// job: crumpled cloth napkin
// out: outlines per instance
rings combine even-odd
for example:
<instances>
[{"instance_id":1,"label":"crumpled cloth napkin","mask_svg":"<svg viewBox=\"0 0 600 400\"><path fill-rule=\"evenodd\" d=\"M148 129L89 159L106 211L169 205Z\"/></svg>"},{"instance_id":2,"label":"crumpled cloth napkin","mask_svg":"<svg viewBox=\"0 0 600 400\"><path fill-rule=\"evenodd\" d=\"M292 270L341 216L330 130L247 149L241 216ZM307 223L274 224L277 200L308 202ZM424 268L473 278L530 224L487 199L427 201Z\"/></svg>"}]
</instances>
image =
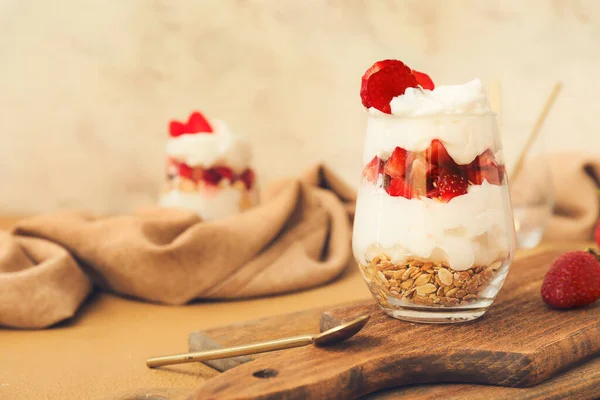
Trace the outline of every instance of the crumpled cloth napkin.
<instances>
[{"instance_id":1,"label":"crumpled cloth napkin","mask_svg":"<svg viewBox=\"0 0 600 400\"><path fill-rule=\"evenodd\" d=\"M11 233L0 232L0 325L22 328L41 328L50 326L73 315L91 291L94 284L108 291L149 301L175 305L184 304L194 299L230 299L277 294L305 289L325 283L337 277L347 265L351 252L351 229L349 215L353 214L356 192L323 165L316 165L301 178L282 181L271 185L264 194L260 205L243 213L220 220L203 223L195 213L180 210L159 208L142 210L132 215L101 217L84 212L62 212L42 215L21 221Z\"/></svg>"},{"instance_id":2,"label":"crumpled cloth napkin","mask_svg":"<svg viewBox=\"0 0 600 400\"><path fill-rule=\"evenodd\" d=\"M600 159L593 155L570 152L560 152L534 158L525 167L516 179L509 178L513 207L517 207L520 201L535 203L535 197L540 198L548 193L554 198L554 206L545 229L543 239L547 241L583 241L592 239L595 226L600 216Z\"/></svg>"}]
</instances>

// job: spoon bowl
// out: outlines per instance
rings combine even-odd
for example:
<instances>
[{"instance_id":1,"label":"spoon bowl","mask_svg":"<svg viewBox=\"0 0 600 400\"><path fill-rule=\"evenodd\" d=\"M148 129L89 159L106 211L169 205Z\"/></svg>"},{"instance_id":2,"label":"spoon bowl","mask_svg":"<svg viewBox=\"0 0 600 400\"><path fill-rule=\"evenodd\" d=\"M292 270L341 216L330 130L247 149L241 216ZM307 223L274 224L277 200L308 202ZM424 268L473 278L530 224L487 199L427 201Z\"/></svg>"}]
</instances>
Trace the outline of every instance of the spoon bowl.
<instances>
[{"instance_id":1,"label":"spoon bowl","mask_svg":"<svg viewBox=\"0 0 600 400\"><path fill-rule=\"evenodd\" d=\"M341 342L357 334L366 324L370 318L370 315L363 315L351 321L342 324L325 331L313 337L313 344L319 347L326 346Z\"/></svg>"}]
</instances>

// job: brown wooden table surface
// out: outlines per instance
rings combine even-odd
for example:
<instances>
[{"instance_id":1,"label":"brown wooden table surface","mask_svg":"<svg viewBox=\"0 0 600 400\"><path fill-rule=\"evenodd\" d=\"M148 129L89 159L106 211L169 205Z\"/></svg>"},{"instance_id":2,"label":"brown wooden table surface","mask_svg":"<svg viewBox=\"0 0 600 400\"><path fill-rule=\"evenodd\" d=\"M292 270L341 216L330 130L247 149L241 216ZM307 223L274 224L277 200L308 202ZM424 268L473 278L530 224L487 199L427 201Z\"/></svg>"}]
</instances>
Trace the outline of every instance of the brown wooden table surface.
<instances>
[{"instance_id":1,"label":"brown wooden table surface","mask_svg":"<svg viewBox=\"0 0 600 400\"><path fill-rule=\"evenodd\" d=\"M147 369L144 362L148 356L187 351L188 332L229 324L233 322L260 318L371 297L355 265L349 265L345 273L331 284L306 291L286 295L240 301L218 302L200 302L180 307L166 306L135 301L103 293L93 294L74 319L51 329L32 331L0 329L0 399L82 399L103 397L140 388L195 388L216 372L201 364L190 364L171 367L168 371ZM10 228L19 218L0 218L0 228Z\"/></svg>"}]
</instances>

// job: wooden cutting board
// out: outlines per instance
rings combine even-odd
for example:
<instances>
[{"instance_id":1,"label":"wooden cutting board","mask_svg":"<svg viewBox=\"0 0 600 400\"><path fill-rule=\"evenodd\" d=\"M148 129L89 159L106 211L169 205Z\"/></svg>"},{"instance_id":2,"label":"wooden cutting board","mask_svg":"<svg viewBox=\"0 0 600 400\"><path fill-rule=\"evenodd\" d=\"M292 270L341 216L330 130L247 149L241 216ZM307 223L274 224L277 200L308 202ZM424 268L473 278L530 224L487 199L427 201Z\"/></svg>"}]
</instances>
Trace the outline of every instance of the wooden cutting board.
<instances>
[{"instance_id":1,"label":"wooden cutting board","mask_svg":"<svg viewBox=\"0 0 600 400\"><path fill-rule=\"evenodd\" d=\"M560 311L548 309L539 297L540 286L547 267L560 251L547 251L522 258L515 262L504 286L495 303L483 318L469 323L450 325L427 325L407 323L386 317L372 302L359 303L323 312L319 326L323 330L363 313L372 313L371 321L356 337L330 348L303 347L256 356L253 361L238 365L204 383L194 395L194 399L231 399L236 398L279 399L351 399L382 389L420 383L460 382L518 387L539 386L529 389L505 389L521 390L523 394L543 390L549 393L566 392L573 389L600 395L600 374L596 369L579 367L580 372L570 376L569 370L600 352L600 303L578 310ZM318 311L312 311L315 322L307 323L307 316L293 315L270 318L268 322L239 324L206 333L223 345L246 343L293 334L314 332ZM477 386L479 396L499 388ZM428 386L432 390L447 390L448 385ZM577 377L581 378L581 370L589 375L577 382ZM550 380L551 376L563 372L559 377ZM570 383L565 386L564 378Z\"/></svg>"}]
</instances>

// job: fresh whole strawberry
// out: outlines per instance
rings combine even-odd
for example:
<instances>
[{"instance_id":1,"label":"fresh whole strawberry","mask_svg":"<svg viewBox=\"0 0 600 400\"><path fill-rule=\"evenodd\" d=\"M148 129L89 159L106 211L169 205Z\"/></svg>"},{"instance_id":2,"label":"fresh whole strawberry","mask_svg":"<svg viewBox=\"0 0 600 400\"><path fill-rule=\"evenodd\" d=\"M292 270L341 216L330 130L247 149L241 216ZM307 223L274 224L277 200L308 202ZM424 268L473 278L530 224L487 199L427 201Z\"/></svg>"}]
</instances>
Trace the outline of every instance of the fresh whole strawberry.
<instances>
[{"instance_id":1,"label":"fresh whole strawberry","mask_svg":"<svg viewBox=\"0 0 600 400\"><path fill-rule=\"evenodd\" d=\"M368 69L362 77L361 86L361 95L362 103L366 108L373 107L387 114L391 114L390 101L395 97L404 94L407 88L417 88L419 85L415 76L413 75L412 70L399 60L383 60L376 63Z\"/></svg>"},{"instance_id":2,"label":"fresh whole strawberry","mask_svg":"<svg viewBox=\"0 0 600 400\"><path fill-rule=\"evenodd\" d=\"M468 182L458 170L452 169L440 168L436 181L436 188L442 201L448 202L456 197L467 193L468 186Z\"/></svg>"},{"instance_id":3,"label":"fresh whole strawberry","mask_svg":"<svg viewBox=\"0 0 600 400\"><path fill-rule=\"evenodd\" d=\"M363 175L368 181L372 183L376 183L379 175L383 172L383 161L379 157L375 156L365 167L363 170Z\"/></svg>"},{"instance_id":4,"label":"fresh whole strawberry","mask_svg":"<svg viewBox=\"0 0 600 400\"><path fill-rule=\"evenodd\" d=\"M406 174L407 167L411 165L414 159L414 154L406 151L406 150L396 146L390 157L385 164L384 172L393 178L400 177L404 177Z\"/></svg>"},{"instance_id":5,"label":"fresh whole strawberry","mask_svg":"<svg viewBox=\"0 0 600 400\"><path fill-rule=\"evenodd\" d=\"M542 298L545 303L554 308L564 309L584 306L592 303L600 298L600 262L597 254L592 250L586 251L575 251L566 253L560 256L555 260L546 274L542 285L541 292Z\"/></svg>"},{"instance_id":6,"label":"fresh whole strawberry","mask_svg":"<svg viewBox=\"0 0 600 400\"><path fill-rule=\"evenodd\" d=\"M395 178L389 178L389 182L385 188L386 192L391 196L396 197L401 196L411 200L412 196L412 189L409 183L405 179L403 176Z\"/></svg>"},{"instance_id":7,"label":"fresh whole strawberry","mask_svg":"<svg viewBox=\"0 0 600 400\"><path fill-rule=\"evenodd\" d=\"M432 90L436 87L435 86L432 80L427 74L415 70L411 70L416 79L418 83L423 89Z\"/></svg>"}]
</instances>

